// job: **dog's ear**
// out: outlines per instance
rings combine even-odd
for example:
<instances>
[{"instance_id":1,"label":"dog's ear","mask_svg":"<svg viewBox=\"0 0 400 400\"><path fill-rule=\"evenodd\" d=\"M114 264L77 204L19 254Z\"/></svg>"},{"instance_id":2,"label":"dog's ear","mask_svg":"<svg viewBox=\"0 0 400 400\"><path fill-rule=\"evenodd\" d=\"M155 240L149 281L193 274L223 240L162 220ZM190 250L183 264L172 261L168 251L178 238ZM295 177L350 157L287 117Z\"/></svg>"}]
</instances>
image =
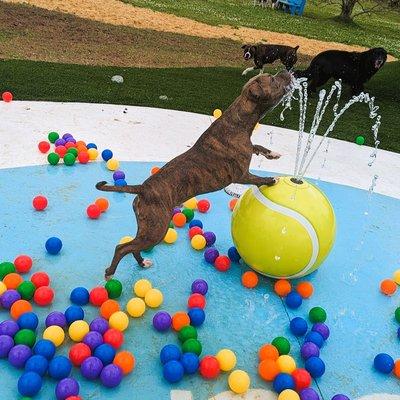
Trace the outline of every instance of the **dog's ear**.
<instances>
[{"instance_id":1,"label":"dog's ear","mask_svg":"<svg viewBox=\"0 0 400 400\"><path fill-rule=\"evenodd\" d=\"M294 47L293 51L294 49L294 52L298 52L296 51L298 50L300 46L299 45L295 47Z\"/></svg>"},{"instance_id":2,"label":"dog's ear","mask_svg":"<svg viewBox=\"0 0 400 400\"><path fill-rule=\"evenodd\" d=\"M257 47L253 45L252 47L251 45L250 52L253 54L255 54Z\"/></svg>"}]
</instances>

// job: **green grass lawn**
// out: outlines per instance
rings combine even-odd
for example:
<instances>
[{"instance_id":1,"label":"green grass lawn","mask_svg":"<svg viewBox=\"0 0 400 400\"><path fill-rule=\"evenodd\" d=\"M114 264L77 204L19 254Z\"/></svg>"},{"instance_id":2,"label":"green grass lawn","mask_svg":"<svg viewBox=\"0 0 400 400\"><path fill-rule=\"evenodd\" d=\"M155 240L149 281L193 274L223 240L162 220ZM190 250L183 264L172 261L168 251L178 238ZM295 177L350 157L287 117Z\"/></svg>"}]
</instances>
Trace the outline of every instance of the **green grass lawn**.
<instances>
[{"instance_id":1,"label":"green grass lawn","mask_svg":"<svg viewBox=\"0 0 400 400\"><path fill-rule=\"evenodd\" d=\"M252 0L181 0L177 1L165 0L120 0L131 4L177 15L214 25L220 25L243 26L279 32L290 33L325 41L333 41L350 44L363 45L369 47L385 47L387 51L396 57L400 57L399 37L400 27L400 13L388 12L370 15L364 15L356 18L354 23L343 23L334 18L341 12L339 6L325 4L320 0L308 0L303 17L294 16L268 8L254 7Z\"/></svg>"},{"instance_id":2,"label":"green grass lawn","mask_svg":"<svg viewBox=\"0 0 400 400\"><path fill-rule=\"evenodd\" d=\"M157 69L135 68L101 67L13 60L0 62L0 92L11 89L16 100L78 101L83 102L108 103L158 107L211 114L216 107L223 109L227 108L239 93L245 81L238 68L181 68ZM367 90L376 97L376 105L380 106L382 117L382 124L380 133L381 147L385 149L400 152L400 138L398 132L400 118L399 114L400 92L398 86L400 79L400 62L387 64L367 85ZM368 117L367 105L356 105L347 112L335 130L334 137L354 142L356 136L365 134L368 145L374 145L370 132L371 122ZM281 110L280 106L265 118L264 123L296 129L298 125L298 111L295 107L291 112L287 112L285 121L280 121L279 116ZM120 73L124 78L124 84L111 83L110 77ZM342 98L349 99L349 92L345 90ZM308 109L312 110L315 103L315 95ZM164 95L168 96L168 100L159 99ZM7 118L6 114L1 118Z\"/></svg>"}]
</instances>

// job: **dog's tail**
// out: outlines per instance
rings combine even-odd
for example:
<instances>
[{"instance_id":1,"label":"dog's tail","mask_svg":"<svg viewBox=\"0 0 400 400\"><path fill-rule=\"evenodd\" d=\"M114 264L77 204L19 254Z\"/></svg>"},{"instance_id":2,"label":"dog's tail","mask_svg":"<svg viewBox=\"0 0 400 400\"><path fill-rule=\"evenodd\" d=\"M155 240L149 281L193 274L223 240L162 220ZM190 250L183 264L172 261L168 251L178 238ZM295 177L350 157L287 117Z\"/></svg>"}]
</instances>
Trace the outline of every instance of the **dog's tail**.
<instances>
[{"instance_id":1,"label":"dog's tail","mask_svg":"<svg viewBox=\"0 0 400 400\"><path fill-rule=\"evenodd\" d=\"M123 186L107 185L107 181L101 181L96 184L96 189L103 191L119 192L135 194L139 194L141 191L141 186L143 185L127 185Z\"/></svg>"}]
</instances>

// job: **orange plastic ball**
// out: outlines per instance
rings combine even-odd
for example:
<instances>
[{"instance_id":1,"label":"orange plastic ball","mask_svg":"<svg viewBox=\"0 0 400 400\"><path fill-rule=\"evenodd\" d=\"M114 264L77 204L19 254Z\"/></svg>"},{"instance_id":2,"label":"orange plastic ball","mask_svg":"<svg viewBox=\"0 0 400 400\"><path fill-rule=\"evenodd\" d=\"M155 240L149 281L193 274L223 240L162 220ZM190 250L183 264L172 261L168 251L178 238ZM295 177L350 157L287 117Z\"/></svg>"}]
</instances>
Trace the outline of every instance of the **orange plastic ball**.
<instances>
[{"instance_id":1,"label":"orange plastic ball","mask_svg":"<svg viewBox=\"0 0 400 400\"><path fill-rule=\"evenodd\" d=\"M109 299L104 302L100 307L100 315L104 318L108 320L112 314L118 311L120 311L120 307L118 302L112 299Z\"/></svg>"},{"instance_id":2,"label":"orange plastic ball","mask_svg":"<svg viewBox=\"0 0 400 400\"><path fill-rule=\"evenodd\" d=\"M17 273L9 273L11 274L7 274L3 279L3 283L6 285L7 289L17 289L18 286L23 282L23 278Z\"/></svg>"},{"instance_id":3,"label":"orange plastic ball","mask_svg":"<svg viewBox=\"0 0 400 400\"><path fill-rule=\"evenodd\" d=\"M231 200L230 200L229 204L229 208L232 212L235 207L238 200L239 199L235 198Z\"/></svg>"},{"instance_id":4,"label":"orange plastic ball","mask_svg":"<svg viewBox=\"0 0 400 400\"><path fill-rule=\"evenodd\" d=\"M82 146L86 147L86 143L84 141L80 140L75 143L78 148L78 146Z\"/></svg>"},{"instance_id":5,"label":"orange plastic ball","mask_svg":"<svg viewBox=\"0 0 400 400\"><path fill-rule=\"evenodd\" d=\"M283 279L276 281L274 285L274 290L277 295L281 297L285 297L291 292L292 288L292 287L289 281L284 279Z\"/></svg>"},{"instance_id":6,"label":"orange plastic ball","mask_svg":"<svg viewBox=\"0 0 400 400\"><path fill-rule=\"evenodd\" d=\"M393 280L389 279L386 279L381 282L380 289L382 293L388 296L390 296L394 295L397 290L397 285Z\"/></svg>"},{"instance_id":7,"label":"orange plastic ball","mask_svg":"<svg viewBox=\"0 0 400 400\"><path fill-rule=\"evenodd\" d=\"M101 212L106 212L109 206L109 201L105 198L98 198L97 200L96 198L95 204L100 208Z\"/></svg>"},{"instance_id":8,"label":"orange plastic ball","mask_svg":"<svg viewBox=\"0 0 400 400\"><path fill-rule=\"evenodd\" d=\"M396 361L395 364L393 372L396 377L400 379L400 359Z\"/></svg>"},{"instance_id":9,"label":"orange plastic ball","mask_svg":"<svg viewBox=\"0 0 400 400\"><path fill-rule=\"evenodd\" d=\"M303 299L307 299L311 297L312 296L314 292L314 288L312 284L310 282L304 281L306 282L301 282L297 285L296 289L298 293Z\"/></svg>"},{"instance_id":10,"label":"orange plastic ball","mask_svg":"<svg viewBox=\"0 0 400 400\"><path fill-rule=\"evenodd\" d=\"M243 286L245 286L247 288L253 288L257 286L259 280L258 276L255 272L251 271L248 271L243 274L241 279Z\"/></svg>"},{"instance_id":11,"label":"orange plastic ball","mask_svg":"<svg viewBox=\"0 0 400 400\"><path fill-rule=\"evenodd\" d=\"M280 370L276 361L271 359L266 359L260 362L258 369L258 372L261 378L266 381L270 382L274 380L276 376L280 373Z\"/></svg>"},{"instance_id":12,"label":"orange plastic ball","mask_svg":"<svg viewBox=\"0 0 400 400\"><path fill-rule=\"evenodd\" d=\"M14 302L10 309L10 314L13 319L16 320L23 314L32 311L32 305L26 300L16 300L18 301Z\"/></svg>"},{"instance_id":13,"label":"orange plastic ball","mask_svg":"<svg viewBox=\"0 0 400 400\"><path fill-rule=\"evenodd\" d=\"M279 352L276 347L271 344L264 344L259 350L259 357L260 361L262 361L268 359L276 361L279 357Z\"/></svg>"},{"instance_id":14,"label":"orange plastic ball","mask_svg":"<svg viewBox=\"0 0 400 400\"><path fill-rule=\"evenodd\" d=\"M187 313L182 311L174 314L172 318L172 326L175 331L178 331L185 326L190 325L190 319Z\"/></svg>"},{"instance_id":15,"label":"orange plastic ball","mask_svg":"<svg viewBox=\"0 0 400 400\"><path fill-rule=\"evenodd\" d=\"M151 175L153 175L157 173L160 169L159 167L155 166L153 167L152 167L151 171Z\"/></svg>"},{"instance_id":16,"label":"orange plastic ball","mask_svg":"<svg viewBox=\"0 0 400 400\"><path fill-rule=\"evenodd\" d=\"M187 222L186 217L183 213L177 213L175 214L174 214L172 219L173 223L176 227L181 227L185 226L186 222Z\"/></svg>"},{"instance_id":17,"label":"orange plastic ball","mask_svg":"<svg viewBox=\"0 0 400 400\"><path fill-rule=\"evenodd\" d=\"M118 353L117 353L112 363L120 367L123 372L124 376L132 372L135 366L135 360L134 355L127 351L122 351Z\"/></svg>"}]
</instances>

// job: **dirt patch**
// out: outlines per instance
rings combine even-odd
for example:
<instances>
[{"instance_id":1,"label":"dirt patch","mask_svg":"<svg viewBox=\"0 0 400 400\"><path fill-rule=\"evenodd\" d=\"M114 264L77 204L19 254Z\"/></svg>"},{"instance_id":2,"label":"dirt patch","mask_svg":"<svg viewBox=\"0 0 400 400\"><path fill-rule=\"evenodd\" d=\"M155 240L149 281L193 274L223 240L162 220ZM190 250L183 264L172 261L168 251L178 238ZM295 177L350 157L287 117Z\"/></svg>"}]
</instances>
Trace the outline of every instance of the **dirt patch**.
<instances>
[{"instance_id":1,"label":"dirt patch","mask_svg":"<svg viewBox=\"0 0 400 400\"><path fill-rule=\"evenodd\" d=\"M241 42L253 42L266 41L294 46L299 44L302 54L309 56L314 56L322 51L330 49L338 49L352 51L366 50L364 47L347 45L333 42L325 42L313 39L309 39L294 35L241 27L237 29L229 26L213 26L186 18L180 17L165 13L153 11L145 8L136 7L114 0L4 0L11 3L25 3L50 10L73 14L82 18L89 19L115 25L120 25L165 32L170 32L205 38L223 38ZM394 57L389 57L391 61Z\"/></svg>"}]
</instances>

